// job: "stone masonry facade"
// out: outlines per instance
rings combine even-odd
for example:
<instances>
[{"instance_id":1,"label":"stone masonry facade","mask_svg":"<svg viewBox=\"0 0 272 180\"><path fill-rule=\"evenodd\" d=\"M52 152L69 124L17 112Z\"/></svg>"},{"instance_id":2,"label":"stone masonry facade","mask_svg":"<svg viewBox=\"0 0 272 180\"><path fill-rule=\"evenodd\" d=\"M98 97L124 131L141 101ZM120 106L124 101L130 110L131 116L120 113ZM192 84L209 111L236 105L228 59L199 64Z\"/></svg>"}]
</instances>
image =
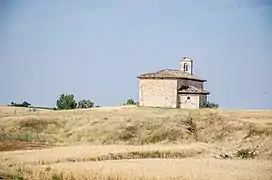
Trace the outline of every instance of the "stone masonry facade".
<instances>
[{"instance_id":1,"label":"stone masonry facade","mask_svg":"<svg viewBox=\"0 0 272 180\"><path fill-rule=\"evenodd\" d=\"M179 105L178 107L182 109L198 109L199 107L199 95L197 94L179 94Z\"/></svg>"},{"instance_id":2,"label":"stone masonry facade","mask_svg":"<svg viewBox=\"0 0 272 180\"><path fill-rule=\"evenodd\" d=\"M174 79L143 79L139 81L139 106L163 107L177 108L177 81Z\"/></svg>"},{"instance_id":3,"label":"stone masonry facade","mask_svg":"<svg viewBox=\"0 0 272 180\"><path fill-rule=\"evenodd\" d=\"M196 94L179 94L178 99L179 104L178 105L179 108L199 109L202 106L200 105L206 102L206 95ZM188 79L179 79L177 81L178 85L177 85L179 90L180 89L182 85L191 86L201 90L205 89L204 88L203 82L199 81L192 80Z\"/></svg>"},{"instance_id":4,"label":"stone masonry facade","mask_svg":"<svg viewBox=\"0 0 272 180\"><path fill-rule=\"evenodd\" d=\"M189 109L198 109L202 107L205 102L207 102L207 95L210 93L204 89L204 82L207 81L193 75L192 68L193 70L193 64L192 60L188 58L184 58L181 62L181 70L168 69L160 70L156 72L150 73L146 73L138 76L139 80L139 106L157 107L161 107ZM190 68L187 68L187 63Z\"/></svg>"},{"instance_id":5,"label":"stone masonry facade","mask_svg":"<svg viewBox=\"0 0 272 180\"><path fill-rule=\"evenodd\" d=\"M206 100L206 95L190 94L178 94L177 91L180 88L181 84L179 83L184 82L184 81L182 81L174 79L144 79L139 81L139 88L140 86L139 95L139 106L159 107L180 108L196 109L200 108L202 103L203 104ZM204 85L199 82L190 82L190 80L185 81L196 85L196 87L202 86Z\"/></svg>"}]
</instances>

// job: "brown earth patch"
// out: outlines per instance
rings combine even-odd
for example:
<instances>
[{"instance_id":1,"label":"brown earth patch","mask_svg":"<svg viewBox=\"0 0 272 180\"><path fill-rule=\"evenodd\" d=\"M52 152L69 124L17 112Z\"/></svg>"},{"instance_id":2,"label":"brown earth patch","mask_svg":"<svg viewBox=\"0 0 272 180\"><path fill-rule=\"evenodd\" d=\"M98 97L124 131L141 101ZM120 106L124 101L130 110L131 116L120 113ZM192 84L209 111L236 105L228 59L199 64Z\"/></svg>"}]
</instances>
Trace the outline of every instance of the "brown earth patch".
<instances>
[{"instance_id":1,"label":"brown earth patch","mask_svg":"<svg viewBox=\"0 0 272 180\"><path fill-rule=\"evenodd\" d=\"M0 144L0 151L9 151L24 150L41 149L50 147L51 145L47 143L41 142L29 142L13 141L1 141Z\"/></svg>"}]
</instances>

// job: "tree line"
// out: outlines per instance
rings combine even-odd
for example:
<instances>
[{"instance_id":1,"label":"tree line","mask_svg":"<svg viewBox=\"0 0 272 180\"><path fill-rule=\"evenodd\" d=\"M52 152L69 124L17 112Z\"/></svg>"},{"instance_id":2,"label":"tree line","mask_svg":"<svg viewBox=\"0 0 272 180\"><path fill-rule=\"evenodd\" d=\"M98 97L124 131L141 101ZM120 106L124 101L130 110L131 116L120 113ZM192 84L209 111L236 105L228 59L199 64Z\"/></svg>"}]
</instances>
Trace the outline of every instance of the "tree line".
<instances>
[{"instance_id":1,"label":"tree line","mask_svg":"<svg viewBox=\"0 0 272 180\"><path fill-rule=\"evenodd\" d=\"M46 108L48 109L61 110L76 109L89 108L102 107L99 105L95 105L95 103L93 101L86 99L81 100L77 102L73 94L61 94L59 98L57 99L56 103L56 107L52 108ZM17 103L11 102L11 104L7 106L24 107L33 107L31 104L26 101L21 102L23 103ZM131 98L124 103L122 104L125 105L136 105L137 103Z\"/></svg>"},{"instance_id":2,"label":"tree line","mask_svg":"<svg viewBox=\"0 0 272 180\"><path fill-rule=\"evenodd\" d=\"M63 110L74 109L91 108L102 107L100 106L95 104L93 101L86 99L81 100L77 102L73 94L61 94L59 98L57 99L56 103L56 107L52 108L48 108L40 107L37 108L46 109ZM203 108L218 108L219 106L219 105L213 102L205 102L205 103L200 105L202 109ZM26 101L21 102L23 103L18 103L10 102L12 103L8 106L27 107L33 107L31 104ZM126 102L121 105L138 105L138 102L136 102L131 98L129 98Z\"/></svg>"},{"instance_id":3,"label":"tree line","mask_svg":"<svg viewBox=\"0 0 272 180\"><path fill-rule=\"evenodd\" d=\"M7 106L12 106L21 107L28 107L32 105L26 101L24 101L21 103L20 103L11 102L11 104Z\"/></svg>"}]
</instances>

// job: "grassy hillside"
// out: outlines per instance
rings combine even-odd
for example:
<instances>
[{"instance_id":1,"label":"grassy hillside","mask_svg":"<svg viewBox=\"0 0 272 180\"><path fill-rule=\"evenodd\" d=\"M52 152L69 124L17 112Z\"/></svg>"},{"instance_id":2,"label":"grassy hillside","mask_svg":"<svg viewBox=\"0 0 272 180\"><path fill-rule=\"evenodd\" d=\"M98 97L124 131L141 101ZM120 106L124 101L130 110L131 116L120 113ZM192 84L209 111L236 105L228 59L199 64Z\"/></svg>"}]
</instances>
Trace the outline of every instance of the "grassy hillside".
<instances>
[{"instance_id":1,"label":"grassy hillside","mask_svg":"<svg viewBox=\"0 0 272 180\"><path fill-rule=\"evenodd\" d=\"M195 110L163 109L157 108L139 108L132 106L123 106L125 107L101 108L63 111L48 111L44 110L34 111L23 111L19 113L0 114L0 128L3 129L1 136L3 140L14 140L33 142L45 142L63 144L85 143L100 144L121 144L138 145L159 143L168 144L200 142L207 143L219 143L242 146L250 143L253 147L258 145L262 148L271 145L272 129L272 111L232 111L211 109ZM262 143L267 140L265 144Z\"/></svg>"},{"instance_id":2,"label":"grassy hillside","mask_svg":"<svg viewBox=\"0 0 272 180\"><path fill-rule=\"evenodd\" d=\"M82 163L99 162L115 160L122 164L124 159L143 159L150 158L161 159L208 158L212 163L214 158L232 159L229 163L233 162L232 166L241 158L252 158L256 160L247 162L253 166L258 164L257 160L264 160L263 169L258 166L255 174L267 175L267 170L272 173L272 167L266 167L272 160L272 111L232 111L216 109L189 110L154 108L141 108L133 106L124 106L120 107L114 107L61 111L39 110L26 110L22 108L8 107L0 109L0 127L2 131L0 135L0 147L1 151L21 149L45 148L49 146L65 146L52 148L49 153L47 150L28 152L24 151L6 152L0 155L1 162L0 167L14 167L12 169L40 167L38 172L42 173L44 169L49 167L58 169L68 165L68 170L73 163ZM43 176L38 173L29 174L31 180L33 174ZM239 176L248 172L244 169ZM220 169L220 173L224 173L224 169ZM90 167L86 163L83 167ZM134 160L140 163L145 161ZM237 178L231 175L230 179ZM190 159L188 163L196 160ZM20 173L30 172L25 170ZM207 175L206 178L214 179ZM241 164L242 169L246 166Z\"/></svg>"}]
</instances>

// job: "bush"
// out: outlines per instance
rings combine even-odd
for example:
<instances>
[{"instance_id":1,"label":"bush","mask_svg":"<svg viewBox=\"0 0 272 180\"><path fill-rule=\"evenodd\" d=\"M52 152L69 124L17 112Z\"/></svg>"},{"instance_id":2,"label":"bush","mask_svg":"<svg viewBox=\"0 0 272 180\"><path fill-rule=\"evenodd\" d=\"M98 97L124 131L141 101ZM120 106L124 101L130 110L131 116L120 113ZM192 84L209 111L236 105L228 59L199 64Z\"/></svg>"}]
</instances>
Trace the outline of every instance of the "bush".
<instances>
[{"instance_id":1,"label":"bush","mask_svg":"<svg viewBox=\"0 0 272 180\"><path fill-rule=\"evenodd\" d=\"M252 151L249 149L241 149L236 151L236 153L234 153L235 156L242 159L248 159L253 158L257 155L255 153L256 149L260 146L258 146Z\"/></svg>"},{"instance_id":2,"label":"bush","mask_svg":"<svg viewBox=\"0 0 272 180\"><path fill-rule=\"evenodd\" d=\"M136 105L137 103L131 98L127 100L123 105Z\"/></svg>"},{"instance_id":3,"label":"bush","mask_svg":"<svg viewBox=\"0 0 272 180\"><path fill-rule=\"evenodd\" d=\"M78 103L78 107L76 108L93 108L94 107L94 103L92 101L84 99L84 100L79 101Z\"/></svg>"},{"instance_id":4,"label":"bush","mask_svg":"<svg viewBox=\"0 0 272 180\"><path fill-rule=\"evenodd\" d=\"M60 98L57 100L56 104L57 108L61 110L74 109L77 107L77 104L75 100L74 99L74 95L72 94L61 94Z\"/></svg>"},{"instance_id":5,"label":"bush","mask_svg":"<svg viewBox=\"0 0 272 180\"><path fill-rule=\"evenodd\" d=\"M210 102L208 101L204 103L200 106L203 108L218 108L219 106L219 105L213 102Z\"/></svg>"},{"instance_id":6,"label":"bush","mask_svg":"<svg viewBox=\"0 0 272 180\"><path fill-rule=\"evenodd\" d=\"M26 101L22 101L24 102L20 104L12 102L11 102L10 106L21 107L28 107L32 105Z\"/></svg>"},{"instance_id":7,"label":"bush","mask_svg":"<svg viewBox=\"0 0 272 180\"><path fill-rule=\"evenodd\" d=\"M64 178L63 174L62 173L58 174L54 173L52 176L52 180L63 180Z\"/></svg>"}]
</instances>

